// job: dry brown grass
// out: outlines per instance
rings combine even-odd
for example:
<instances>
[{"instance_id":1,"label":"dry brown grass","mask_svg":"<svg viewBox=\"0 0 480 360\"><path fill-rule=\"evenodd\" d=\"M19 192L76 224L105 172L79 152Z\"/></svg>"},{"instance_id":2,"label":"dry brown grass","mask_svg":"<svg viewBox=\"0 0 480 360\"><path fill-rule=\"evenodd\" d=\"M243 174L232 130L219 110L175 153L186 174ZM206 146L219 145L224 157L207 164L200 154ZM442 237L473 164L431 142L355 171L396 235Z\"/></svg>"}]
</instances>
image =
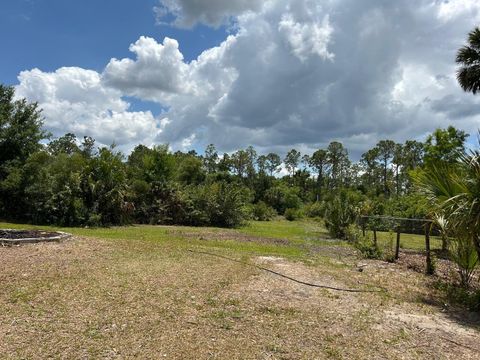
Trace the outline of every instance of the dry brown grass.
<instances>
[{"instance_id":1,"label":"dry brown grass","mask_svg":"<svg viewBox=\"0 0 480 360\"><path fill-rule=\"evenodd\" d=\"M38 359L51 358L74 359L174 358L183 359L397 359L426 358L477 359L480 349L480 334L474 324L467 322L467 314L463 313L461 319L453 317L459 313L445 312L430 299L435 298L427 277L398 265L374 261L359 261L351 253L335 256L335 247L328 249L313 262L297 262L280 257L262 256L242 257L248 260L303 280L341 287L364 287L364 283L386 287L387 293L353 293L337 292L304 286L246 265L202 254L191 253L171 242L131 240L109 240L77 237L61 243L40 244L0 249L0 357L7 359ZM239 259L242 255L218 249L222 254ZM357 271L358 262L362 262L364 271Z\"/></svg>"}]
</instances>

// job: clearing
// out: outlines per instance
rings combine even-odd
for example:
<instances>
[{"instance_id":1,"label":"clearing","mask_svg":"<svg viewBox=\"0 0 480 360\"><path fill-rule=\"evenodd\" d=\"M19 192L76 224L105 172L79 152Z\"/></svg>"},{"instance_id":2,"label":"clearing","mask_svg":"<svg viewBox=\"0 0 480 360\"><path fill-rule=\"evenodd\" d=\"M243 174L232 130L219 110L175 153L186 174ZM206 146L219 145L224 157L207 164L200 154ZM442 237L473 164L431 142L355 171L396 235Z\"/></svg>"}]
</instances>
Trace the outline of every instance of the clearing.
<instances>
[{"instance_id":1,"label":"clearing","mask_svg":"<svg viewBox=\"0 0 480 360\"><path fill-rule=\"evenodd\" d=\"M278 221L253 223L237 230L164 226L137 226L102 229L59 229L75 234L73 238L57 243L46 243L0 248L0 357L5 359L70 358L82 359L167 358L194 359L409 359L478 359L480 351L480 323L477 315L447 304L445 297L435 285L441 278L427 276L411 269L404 252L398 264L361 259L353 248L345 243L329 239L323 227L317 221ZM373 292L347 292L307 286L250 265L261 266L302 281L339 288L371 290ZM421 237L403 236L402 247L416 249L421 245ZM0 228L18 228L29 226L0 223ZM206 254L204 252L227 257L236 261ZM388 233L381 238L388 242Z\"/></svg>"}]
</instances>

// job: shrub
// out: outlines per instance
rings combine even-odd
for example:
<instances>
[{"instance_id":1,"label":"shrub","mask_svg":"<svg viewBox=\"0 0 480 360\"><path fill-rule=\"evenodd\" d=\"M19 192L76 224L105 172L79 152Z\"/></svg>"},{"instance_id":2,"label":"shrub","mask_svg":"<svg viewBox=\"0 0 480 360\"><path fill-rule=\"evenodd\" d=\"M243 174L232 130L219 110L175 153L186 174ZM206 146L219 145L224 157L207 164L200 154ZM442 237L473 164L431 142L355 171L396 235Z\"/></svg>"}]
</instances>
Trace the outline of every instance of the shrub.
<instances>
[{"instance_id":1,"label":"shrub","mask_svg":"<svg viewBox=\"0 0 480 360\"><path fill-rule=\"evenodd\" d=\"M287 209L286 209L284 214L285 218L289 221L294 221L299 219L303 217L303 216L302 212L298 209L289 208Z\"/></svg>"},{"instance_id":2,"label":"shrub","mask_svg":"<svg viewBox=\"0 0 480 360\"><path fill-rule=\"evenodd\" d=\"M102 226L102 218L100 214L95 213L91 213L89 216L86 224L90 227L98 227Z\"/></svg>"},{"instance_id":3,"label":"shrub","mask_svg":"<svg viewBox=\"0 0 480 360\"><path fill-rule=\"evenodd\" d=\"M355 204L350 194L345 191L340 191L338 194L326 203L325 214L325 224L331 236L340 239L346 239L346 232L349 225L353 224L356 218L356 211Z\"/></svg>"},{"instance_id":4,"label":"shrub","mask_svg":"<svg viewBox=\"0 0 480 360\"><path fill-rule=\"evenodd\" d=\"M382 253L378 246L371 239L362 236L356 243L355 241L355 247L361 252L362 256L363 256L368 259L379 259L382 257Z\"/></svg>"},{"instance_id":5,"label":"shrub","mask_svg":"<svg viewBox=\"0 0 480 360\"><path fill-rule=\"evenodd\" d=\"M360 228L357 225L353 224L349 224L346 230L346 240L348 240L350 242L355 243L359 241L362 237L362 232Z\"/></svg>"},{"instance_id":6,"label":"shrub","mask_svg":"<svg viewBox=\"0 0 480 360\"><path fill-rule=\"evenodd\" d=\"M284 214L285 210L289 208L294 209L298 209L302 206L302 201L299 196L299 189L295 187L290 187L284 184L280 184L269 189L265 192L265 200L267 204L271 206L280 214Z\"/></svg>"},{"instance_id":7,"label":"shrub","mask_svg":"<svg viewBox=\"0 0 480 360\"><path fill-rule=\"evenodd\" d=\"M175 184L162 182L153 182L150 191L151 199L153 200L148 208L149 220L151 224L182 224L189 225L191 220L190 215L192 212L192 205L188 195L181 191Z\"/></svg>"},{"instance_id":8,"label":"shrub","mask_svg":"<svg viewBox=\"0 0 480 360\"><path fill-rule=\"evenodd\" d=\"M252 219L259 221L267 221L271 220L276 216L276 212L272 207L268 206L265 202L261 201L256 204L252 205L251 210L251 215Z\"/></svg>"},{"instance_id":9,"label":"shrub","mask_svg":"<svg viewBox=\"0 0 480 360\"><path fill-rule=\"evenodd\" d=\"M475 269L478 263L478 257L473 241L469 237L465 236L458 236L456 240L451 243L450 250L450 256L452 260L456 263L460 277L461 285L465 288L469 288Z\"/></svg>"},{"instance_id":10,"label":"shrub","mask_svg":"<svg viewBox=\"0 0 480 360\"><path fill-rule=\"evenodd\" d=\"M461 305L467 307L471 311L480 311L480 290L473 290L459 287L455 284L448 283L448 282L439 281L434 284L436 288L444 292L449 302L457 305Z\"/></svg>"},{"instance_id":11,"label":"shrub","mask_svg":"<svg viewBox=\"0 0 480 360\"><path fill-rule=\"evenodd\" d=\"M318 202L315 202L305 206L304 211L306 216L310 218L323 217L325 212L325 207L323 203L316 201Z\"/></svg>"},{"instance_id":12,"label":"shrub","mask_svg":"<svg viewBox=\"0 0 480 360\"><path fill-rule=\"evenodd\" d=\"M230 184L222 182L214 183L191 188L190 194L192 197L192 205L198 217L208 220L208 225L223 227L236 227L244 223L248 217L246 206L250 199L251 195L248 189L237 184Z\"/></svg>"}]
</instances>

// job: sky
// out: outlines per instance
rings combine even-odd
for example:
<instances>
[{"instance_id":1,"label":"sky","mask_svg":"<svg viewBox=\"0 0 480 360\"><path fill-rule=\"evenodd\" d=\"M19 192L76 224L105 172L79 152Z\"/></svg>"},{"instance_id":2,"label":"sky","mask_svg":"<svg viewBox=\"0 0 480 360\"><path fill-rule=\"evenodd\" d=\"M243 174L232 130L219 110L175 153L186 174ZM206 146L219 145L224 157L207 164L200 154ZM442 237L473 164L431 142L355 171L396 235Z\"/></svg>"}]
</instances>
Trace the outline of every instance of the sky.
<instances>
[{"instance_id":1,"label":"sky","mask_svg":"<svg viewBox=\"0 0 480 360\"><path fill-rule=\"evenodd\" d=\"M422 140L436 128L452 125L475 136L480 124L480 97L462 91L456 81L455 53L465 42L469 31L480 24L480 1L476 0L202 0L0 0L0 32L2 40L2 55L0 59L0 83L16 86L17 97L38 102L43 111L45 127L56 137L72 131L80 138L91 135L100 144L115 144L128 153L135 145L169 144L173 150L202 150L212 142L221 151L231 151L253 145L260 153L274 151L283 154L293 147L306 154L327 146L330 141L341 141L355 158L382 139L391 139L400 142L410 139Z\"/></svg>"}]
</instances>

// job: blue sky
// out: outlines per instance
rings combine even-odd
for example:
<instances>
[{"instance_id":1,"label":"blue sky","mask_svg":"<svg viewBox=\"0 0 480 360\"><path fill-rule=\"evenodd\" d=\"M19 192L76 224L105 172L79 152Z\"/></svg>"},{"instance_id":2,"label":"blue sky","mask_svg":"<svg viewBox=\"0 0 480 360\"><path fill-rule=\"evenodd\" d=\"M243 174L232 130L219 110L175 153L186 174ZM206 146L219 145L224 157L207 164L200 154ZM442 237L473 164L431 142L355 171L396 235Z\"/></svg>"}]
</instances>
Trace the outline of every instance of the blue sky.
<instances>
[{"instance_id":1,"label":"blue sky","mask_svg":"<svg viewBox=\"0 0 480 360\"><path fill-rule=\"evenodd\" d=\"M194 59L205 49L218 45L224 40L226 31L224 27L215 28L199 25L194 30L156 24L153 8L158 2L153 0L2 0L0 15L0 30L4 55L0 57L0 82L7 84L16 84L18 73L36 67L44 71L53 71L63 66L77 66L101 72L112 57L121 58L129 56L128 45L134 42L141 36L148 36L161 40L166 36L177 39L186 61Z\"/></svg>"},{"instance_id":2,"label":"blue sky","mask_svg":"<svg viewBox=\"0 0 480 360\"><path fill-rule=\"evenodd\" d=\"M333 140L343 142L355 158L383 138L401 142L412 138L422 140L437 127L455 126L472 134L480 127L480 97L463 93L455 79L455 53L465 42L468 32L480 23L480 3L476 0L420 0L416 1L352 0L323 1L313 0L82 0L3 0L0 4L0 27L3 49L0 59L0 82L16 86L17 95L39 103L43 110L46 128L56 136L69 132L92 136L103 144L117 143L127 151L137 144L169 143L174 150L201 149L214 142L221 151L230 151L253 144L260 152L275 151L283 153L294 147L305 153L326 146Z\"/></svg>"}]
</instances>

